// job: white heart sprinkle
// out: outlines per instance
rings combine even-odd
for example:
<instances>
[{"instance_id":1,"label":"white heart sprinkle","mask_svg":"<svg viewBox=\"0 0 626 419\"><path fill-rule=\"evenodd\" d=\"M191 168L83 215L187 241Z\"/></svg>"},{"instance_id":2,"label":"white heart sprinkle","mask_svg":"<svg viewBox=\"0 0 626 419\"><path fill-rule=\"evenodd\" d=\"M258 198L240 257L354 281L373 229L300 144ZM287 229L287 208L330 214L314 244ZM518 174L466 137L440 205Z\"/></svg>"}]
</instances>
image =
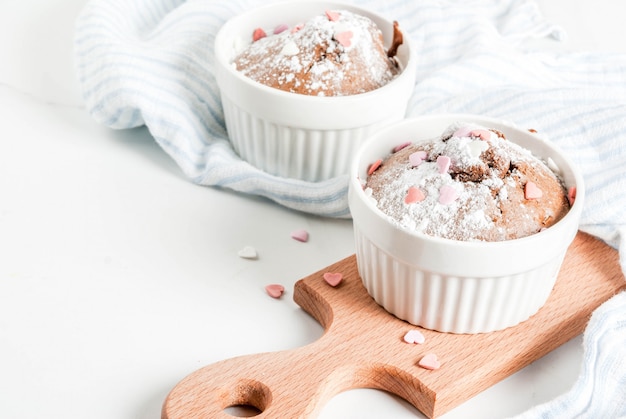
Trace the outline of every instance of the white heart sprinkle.
<instances>
[{"instance_id":1,"label":"white heart sprinkle","mask_svg":"<svg viewBox=\"0 0 626 419\"><path fill-rule=\"evenodd\" d=\"M280 54L288 56L292 56L298 54L299 50L297 46L294 41L288 41L283 47L280 52Z\"/></svg>"},{"instance_id":2,"label":"white heart sprinkle","mask_svg":"<svg viewBox=\"0 0 626 419\"><path fill-rule=\"evenodd\" d=\"M556 174L560 174L561 172L559 167L554 161L552 158L548 157L547 162L548 167L552 170L552 172Z\"/></svg>"},{"instance_id":3,"label":"white heart sprinkle","mask_svg":"<svg viewBox=\"0 0 626 419\"><path fill-rule=\"evenodd\" d=\"M425 338L423 334L418 330L411 330L406 333L404 337L404 341L407 343L422 344L425 342Z\"/></svg>"},{"instance_id":4,"label":"white heart sprinkle","mask_svg":"<svg viewBox=\"0 0 626 419\"><path fill-rule=\"evenodd\" d=\"M233 40L233 49L235 54L238 54L245 49L248 45L244 40L243 38L239 37L235 37Z\"/></svg>"},{"instance_id":5,"label":"white heart sprinkle","mask_svg":"<svg viewBox=\"0 0 626 419\"><path fill-rule=\"evenodd\" d=\"M256 259L258 256L256 249L250 246L246 246L238 252L239 257L247 259Z\"/></svg>"},{"instance_id":6,"label":"white heart sprinkle","mask_svg":"<svg viewBox=\"0 0 626 419\"><path fill-rule=\"evenodd\" d=\"M487 150L489 146L487 142L486 141L478 140L474 140L468 144L469 151L471 156L474 157L479 157L481 153Z\"/></svg>"}]
</instances>

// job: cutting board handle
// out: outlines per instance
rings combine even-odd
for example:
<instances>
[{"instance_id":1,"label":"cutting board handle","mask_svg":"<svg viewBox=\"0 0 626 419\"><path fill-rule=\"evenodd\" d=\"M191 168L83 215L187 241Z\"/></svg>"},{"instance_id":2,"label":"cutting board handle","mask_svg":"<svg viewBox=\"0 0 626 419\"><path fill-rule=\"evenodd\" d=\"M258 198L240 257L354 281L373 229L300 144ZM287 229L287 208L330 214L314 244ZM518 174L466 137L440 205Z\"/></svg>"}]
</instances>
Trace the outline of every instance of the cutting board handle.
<instances>
[{"instance_id":1,"label":"cutting board handle","mask_svg":"<svg viewBox=\"0 0 626 419\"><path fill-rule=\"evenodd\" d=\"M165 400L162 411L162 419L233 418L226 410L234 406L250 406L261 412L255 418L305 418L316 417L327 402L338 393L355 388L372 388L385 390L412 401L415 405L422 406L416 399L416 379L402 369L390 365L381 354L389 353L389 361L395 357L384 346L389 345L397 346L403 336L392 331L393 343L386 343L387 339L379 339L378 344L369 327L360 330L358 325L368 323L377 324L375 312L380 313L380 308L365 294L348 306L338 305L336 299L343 293L350 292L351 288L362 289L359 280L336 289L320 283L318 279L299 280L294 289L294 300L320 323L325 329L324 335L314 342L299 348L277 352L246 355L224 360L199 369L178 383ZM347 275L356 275L356 268L343 270ZM383 326L373 328L378 332L387 328ZM386 313L383 318L388 322L389 318Z\"/></svg>"},{"instance_id":2,"label":"cutting board handle","mask_svg":"<svg viewBox=\"0 0 626 419\"><path fill-rule=\"evenodd\" d=\"M162 419L221 418L233 418L225 409L234 406L248 406L253 407L261 412L257 417L287 417L294 418L309 417L316 407L327 381L319 377L320 371L308 364L309 351L305 347L297 350L249 355L228 359L205 367L188 376L176 386L166 399L162 412Z\"/></svg>"},{"instance_id":3,"label":"cutting board handle","mask_svg":"<svg viewBox=\"0 0 626 419\"><path fill-rule=\"evenodd\" d=\"M247 355L224 360L207 366L191 374L177 384L165 400L162 411L162 419L223 418L233 418L226 410L234 406L247 406L259 410L257 418L272 417L304 418L314 416L326 401L338 393L352 387L350 376L351 361L339 353L329 357L328 345L333 346L333 309L327 301L311 288L301 283L296 287L294 297L326 330L324 336L307 346L278 352Z\"/></svg>"},{"instance_id":4,"label":"cutting board handle","mask_svg":"<svg viewBox=\"0 0 626 419\"><path fill-rule=\"evenodd\" d=\"M177 384L165 401L162 411L162 419L179 419L234 418L225 410L234 406L250 406L261 412L254 418L310 418L318 416L321 410L332 397L344 391L355 388L371 388L384 390L423 406L428 405L427 400L434 396L424 387L422 396L416 389L420 387L414 378L401 369L386 363L373 361L376 351L345 351L335 337L327 334L318 341L300 348L286 351L240 356L215 363L196 371Z\"/></svg>"}]
</instances>

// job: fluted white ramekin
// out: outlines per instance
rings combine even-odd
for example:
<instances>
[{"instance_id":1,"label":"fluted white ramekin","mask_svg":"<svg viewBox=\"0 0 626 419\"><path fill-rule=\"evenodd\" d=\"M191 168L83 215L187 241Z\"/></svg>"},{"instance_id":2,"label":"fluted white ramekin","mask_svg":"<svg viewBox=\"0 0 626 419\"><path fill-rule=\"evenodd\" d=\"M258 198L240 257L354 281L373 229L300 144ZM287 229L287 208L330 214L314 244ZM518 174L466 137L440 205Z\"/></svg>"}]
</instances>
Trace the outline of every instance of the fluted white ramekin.
<instances>
[{"instance_id":1,"label":"fluted white ramekin","mask_svg":"<svg viewBox=\"0 0 626 419\"><path fill-rule=\"evenodd\" d=\"M296 94L269 87L254 81L235 70L232 64L237 45L250 38L254 28L273 28L281 24L294 25L330 10L344 9L370 18L382 31L386 48L390 45L393 33L393 23L377 14L361 8L341 3L313 1L300 1L275 4L248 11L227 21L220 30L215 38L216 78L220 91L228 134L235 150L242 158L254 166L272 175L309 181L322 181L348 173L352 157L365 138L383 126L402 119L405 115L407 106L415 81L416 57L407 33L403 32L404 43L398 50L397 58L403 71L388 84L373 91L356 95L337 97L321 97Z\"/></svg>"},{"instance_id":2,"label":"fluted white ramekin","mask_svg":"<svg viewBox=\"0 0 626 419\"><path fill-rule=\"evenodd\" d=\"M453 333L474 333L495 331L516 325L536 313L547 301L555 282L567 249L576 235L584 198L583 178L576 167L557 147L528 131L499 120L470 115L434 115L406 120L388 127L376 133L362 146L353 163L350 174L349 203L354 225L358 271L366 289L378 304L399 318L424 328ZM536 156L554 161L567 188L575 187L577 192L575 202L565 217L548 229L528 237L500 242L460 241L439 238L403 229L395 225L375 205L362 189L362 181L366 179L368 167L375 161L389 155L395 146L408 141L417 142L439 136L447 127L456 122L472 122L502 131L508 139L530 150Z\"/></svg>"}]
</instances>

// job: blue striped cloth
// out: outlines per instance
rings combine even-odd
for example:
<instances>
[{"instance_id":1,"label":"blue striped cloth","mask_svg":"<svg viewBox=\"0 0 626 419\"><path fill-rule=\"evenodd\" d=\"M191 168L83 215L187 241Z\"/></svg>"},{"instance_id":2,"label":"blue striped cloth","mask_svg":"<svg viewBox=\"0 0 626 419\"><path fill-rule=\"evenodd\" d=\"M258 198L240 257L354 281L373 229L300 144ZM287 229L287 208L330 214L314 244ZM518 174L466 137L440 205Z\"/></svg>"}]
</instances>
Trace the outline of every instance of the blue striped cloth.
<instances>
[{"instance_id":1,"label":"blue striped cloth","mask_svg":"<svg viewBox=\"0 0 626 419\"><path fill-rule=\"evenodd\" d=\"M399 21L404 31L410 35L420 49L415 89L409 105L408 116L438 113L469 113L501 118L526 128L533 128L565 150L583 171L587 189L586 201L580 228L619 249L622 268L626 267L626 55L594 52L549 53L525 48L531 38L564 38L565 32L544 19L533 0L470 0L463 2L449 0L391 1L363 0L353 2ZM91 0L76 21L75 51L77 72L88 111L97 121L111 128L124 129L145 125L161 148L171 156L190 180L201 185L229 188L242 193L263 196L292 209L328 217L349 217L346 176L316 183L283 179L261 172L240 159L229 143L214 75L213 42L218 29L228 18L263 2L259 0ZM613 418L626 415L626 329L626 296L621 293L596 311L584 335L585 357L581 377L571 391L554 401L525 413L522 417L560 418L565 417Z\"/></svg>"}]
</instances>

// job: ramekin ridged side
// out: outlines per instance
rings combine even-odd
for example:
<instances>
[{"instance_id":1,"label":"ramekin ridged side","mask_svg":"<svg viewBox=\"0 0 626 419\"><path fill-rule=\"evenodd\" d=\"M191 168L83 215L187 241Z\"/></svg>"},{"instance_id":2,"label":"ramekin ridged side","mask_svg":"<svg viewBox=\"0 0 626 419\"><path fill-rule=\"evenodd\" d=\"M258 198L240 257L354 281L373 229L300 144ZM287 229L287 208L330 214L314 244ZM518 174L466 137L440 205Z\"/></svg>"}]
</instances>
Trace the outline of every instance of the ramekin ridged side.
<instances>
[{"instance_id":1,"label":"ramekin ridged side","mask_svg":"<svg viewBox=\"0 0 626 419\"><path fill-rule=\"evenodd\" d=\"M462 333L476 333L489 332L514 326L534 315L548 300L567 250L576 235L584 200L584 186L581 173L557 147L536 135L500 120L472 115L436 115L414 118L386 127L369 138L356 155L350 171L349 190L349 202L354 228L357 266L365 288L374 300L393 315L415 325L443 332ZM367 169L372 162L389 154L395 145L408 141L419 142L439 135L451 124L462 121L475 123L502 131L509 140L529 149L536 155L545 159L550 158L559 168L566 188L576 187L576 200L567 214L558 222L548 229L527 237L499 242L459 241L439 238L401 228L380 211L363 189L362 183L367 177Z\"/></svg>"},{"instance_id":2,"label":"ramekin ridged side","mask_svg":"<svg viewBox=\"0 0 626 419\"><path fill-rule=\"evenodd\" d=\"M509 276L489 277L468 277L448 275L422 270L417 266L405 263L384 252L362 234L359 228L355 226L356 253L357 259L369 261L359 264L359 272L365 288L375 301L395 316L412 324L437 331L456 333L476 333L500 330L525 321L544 305L554 285L564 255L530 271Z\"/></svg>"},{"instance_id":3,"label":"ramekin ridged side","mask_svg":"<svg viewBox=\"0 0 626 419\"><path fill-rule=\"evenodd\" d=\"M320 181L347 174L349 170L351 159L362 142L375 131L389 124L400 120L401 116L380 121L378 123L345 129L320 129L288 127L257 116L235 105L228 97L223 97L222 102L230 140L236 152L250 164L268 173L278 176L309 181Z\"/></svg>"}]
</instances>

